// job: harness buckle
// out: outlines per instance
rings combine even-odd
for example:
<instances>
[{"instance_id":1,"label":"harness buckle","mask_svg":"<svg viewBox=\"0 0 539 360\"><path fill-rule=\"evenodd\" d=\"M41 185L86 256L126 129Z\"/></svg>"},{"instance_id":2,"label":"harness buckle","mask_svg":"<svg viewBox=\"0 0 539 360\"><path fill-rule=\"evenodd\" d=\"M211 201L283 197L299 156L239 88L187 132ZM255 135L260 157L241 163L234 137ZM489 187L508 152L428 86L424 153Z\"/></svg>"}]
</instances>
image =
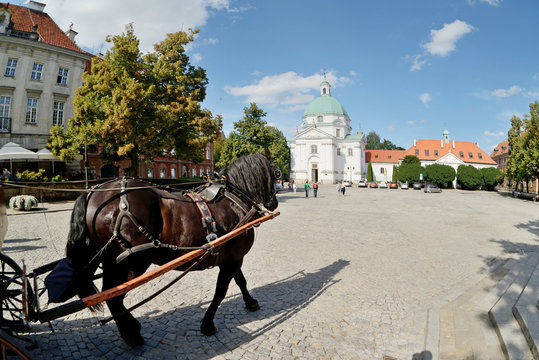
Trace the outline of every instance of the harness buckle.
<instances>
[{"instance_id":1,"label":"harness buckle","mask_svg":"<svg viewBox=\"0 0 539 360\"><path fill-rule=\"evenodd\" d=\"M156 239L154 239L152 243L155 248L159 248L161 244L160 240Z\"/></svg>"},{"instance_id":2,"label":"harness buckle","mask_svg":"<svg viewBox=\"0 0 539 360\"><path fill-rule=\"evenodd\" d=\"M211 233L206 236L206 239L208 243L209 243L214 240L218 239L218 237L215 233Z\"/></svg>"}]
</instances>

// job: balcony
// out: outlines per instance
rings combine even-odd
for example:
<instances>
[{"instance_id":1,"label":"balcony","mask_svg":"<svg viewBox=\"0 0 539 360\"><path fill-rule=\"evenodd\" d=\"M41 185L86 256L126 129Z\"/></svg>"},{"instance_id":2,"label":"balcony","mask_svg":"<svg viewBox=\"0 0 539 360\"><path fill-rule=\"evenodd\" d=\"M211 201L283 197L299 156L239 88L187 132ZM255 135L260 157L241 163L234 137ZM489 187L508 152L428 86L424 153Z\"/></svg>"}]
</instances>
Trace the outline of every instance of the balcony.
<instances>
[{"instance_id":1,"label":"balcony","mask_svg":"<svg viewBox=\"0 0 539 360\"><path fill-rule=\"evenodd\" d=\"M11 131L11 117L0 117L0 133L10 133Z\"/></svg>"}]
</instances>

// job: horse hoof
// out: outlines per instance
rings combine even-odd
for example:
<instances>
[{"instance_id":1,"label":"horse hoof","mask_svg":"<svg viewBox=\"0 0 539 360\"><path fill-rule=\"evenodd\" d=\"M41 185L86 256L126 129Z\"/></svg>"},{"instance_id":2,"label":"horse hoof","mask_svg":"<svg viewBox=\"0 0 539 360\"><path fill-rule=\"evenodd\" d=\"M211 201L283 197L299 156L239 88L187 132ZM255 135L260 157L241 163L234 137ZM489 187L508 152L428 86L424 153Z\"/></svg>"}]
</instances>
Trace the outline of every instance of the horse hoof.
<instances>
[{"instance_id":1,"label":"horse hoof","mask_svg":"<svg viewBox=\"0 0 539 360\"><path fill-rule=\"evenodd\" d=\"M255 300L254 302L250 304L246 304L246 308L250 311L252 312L256 311L260 309L259 303Z\"/></svg>"},{"instance_id":2,"label":"horse hoof","mask_svg":"<svg viewBox=\"0 0 539 360\"><path fill-rule=\"evenodd\" d=\"M140 334L137 336L132 335L128 337L123 337L126 342L130 347L135 348L142 346L144 343L145 342L143 337Z\"/></svg>"},{"instance_id":3,"label":"horse hoof","mask_svg":"<svg viewBox=\"0 0 539 360\"><path fill-rule=\"evenodd\" d=\"M214 335L217 331L217 330L213 323L206 325L203 322L200 327L200 329L203 334L207 336L210 336Z\"/></svg>"}]
</instances>

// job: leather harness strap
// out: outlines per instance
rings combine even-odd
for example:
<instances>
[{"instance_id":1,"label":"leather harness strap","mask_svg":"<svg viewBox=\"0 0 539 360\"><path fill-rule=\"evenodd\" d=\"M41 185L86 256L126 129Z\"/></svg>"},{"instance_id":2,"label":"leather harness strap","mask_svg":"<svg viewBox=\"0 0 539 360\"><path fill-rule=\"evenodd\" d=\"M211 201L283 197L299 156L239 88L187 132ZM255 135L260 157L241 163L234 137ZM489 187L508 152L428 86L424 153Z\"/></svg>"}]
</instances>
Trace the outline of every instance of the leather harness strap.
<instances>
[{"instance_id":1,"label":"leather harness strap","mask_svg":"<svg viewBox=\"0 0 539 360\"><path fill-rule=\"evenodd\" d=\"M208 233L216 233L217 231L216 224L214 219L208 206L205 201L201 198L199 194L195 192L189 192L184 195L191 198L196 205L202 216L201 221L202 219L202 226L207 229Z\"/></svg>"}]
</instances>

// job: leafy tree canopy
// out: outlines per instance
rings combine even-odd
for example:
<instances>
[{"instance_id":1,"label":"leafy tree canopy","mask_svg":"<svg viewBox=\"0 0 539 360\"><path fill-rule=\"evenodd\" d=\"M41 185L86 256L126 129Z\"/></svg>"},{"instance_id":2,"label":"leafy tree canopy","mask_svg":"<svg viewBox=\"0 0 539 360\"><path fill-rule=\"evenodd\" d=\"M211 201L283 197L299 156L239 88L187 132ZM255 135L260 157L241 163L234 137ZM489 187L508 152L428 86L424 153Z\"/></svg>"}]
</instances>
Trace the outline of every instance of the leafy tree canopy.
<instances>
[{"instance_id":1,"label":"leafy tree canopy","mask_svg":"<svg viewBox=\"0 0 539 360\"><path fill-rule=\"evenodd\" d=\"M441 187L446 185L455 179L456 173L454 168L450 166L446 165L438 164L433 164L425 166L425 179L430 182L434 183Z\"/></svg>"},{"instance_id":2,"label":"leafy tree canopy","mask_svg":"<svg viewBox=\"0 0 539 360\"><path fill-rule=\"evenodd\" d=\"M421 163L420 159L416 156L412 155L406 155L402 161L401 166L404 165L420 165Z\"/></svg>"},{"instance_id":3,"label":"leafy tree canopy","mask_svg":"<svg viewBox=\"0 0 539 360\"><path fill-rule=\"evenodd\" d=\"M484 188L491 191L495 189L496 185L497 185L503 182L503 173L499 169L495 168L483 168L479 170L479 171Z\"/></svg>"},{"instance_id":4,"label":"leafy tree canopy","mask_svg":"<svg viewBox=\"0 0 539 360\"><path fill-rule=\"evenodd\" d=\"M482 185L482 179L480 174L477 168L472 165L460 165L457 169L457 181L464 189L468 189L473 190L477 188Z\"/></svg>"},{"instance_id":5,"label":"leafy tree canopy","mask_svg":"<svg viewBox=\"0 0 539 360\"><path fill-rule=\"evenodd\" d=\"M181 31L167 35L166 39L154 46L154 52L142 55L139 50L139 42L134 33L133 26L129 23L124 34L106 37L106 41L114 44L103 58L94 57L92 61L92 73L83 74L83 85L78 88L74 100L74 117L69 120L67 129L52 126L48 144L52 153L67 161L73 160L85 145L103 145L111 156L130 158L137 174L139 156L143 155L149 160L165 151L174 152L178 158L196 162L203 160L203 150L208 143L217 140L222 124L221 117L213 117L209 110L201 108L200 104L204 99L208 82L204 68L192 66L184 48L194 40L198 30Z\"/></svg>"},{"instance_id":6,"label":"leafy tree canopy","mask_svg":"<svg viewBox=\"0 0 539 360\"><path fill-rule=\"evenodd\" d=\"M366 139L366 149L369 150L404 150L404 148L397 146L390 141L385 139L381 142L380 137L375 131L372 131L367 134Z\"/></svg>"},{"instance_id":7,"label":"leafy tree canopy","mask_svg":"<svg viewBox=\"0 0 539 360\"><path fill-rule=\"evenodd\" d=\"M229 165L237 158L243 155L255 154L256 152L264 154L267 148L272 156L272 162L281 169L285 178L287 175L290 160L289 149L285 138L281 131L272 126L268 126L264 119L267 114L254 103L251 103L249 107L244 107L244 115L242 119L234 123L234 130L225 142L219 160L216 164L217 168L223 168Z\"/></svg>"},{"instance_id":8,"label":"leafy tree canopy","mask_svg":"<svg viewBox=\"0 0 539 360\"><path fill-rule=\"evenodd\" d=\"M406 164L402 163L398 168L398 180L402 182L412 183L420 181L420 174L424 172L424 168L419 164L411 163Z\"/></svg>"}]
</instances>

